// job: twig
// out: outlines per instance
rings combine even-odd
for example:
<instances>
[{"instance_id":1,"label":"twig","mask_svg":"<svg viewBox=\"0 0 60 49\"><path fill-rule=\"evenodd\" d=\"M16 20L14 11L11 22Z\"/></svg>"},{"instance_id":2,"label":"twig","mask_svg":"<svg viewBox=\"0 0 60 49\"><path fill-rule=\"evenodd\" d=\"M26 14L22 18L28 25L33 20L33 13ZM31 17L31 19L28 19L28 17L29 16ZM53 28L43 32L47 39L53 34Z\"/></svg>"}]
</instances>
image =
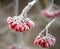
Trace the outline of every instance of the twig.
<instances>
[{"instance_id":1,"label":"twig","mask_svg":"<svg viewBox=\"0 0 60 49\"><path fill-rule=\"evenodd\" d=\"M46 26L38 35L40 35L47 29L48 31L48 29L51 25L56 19L55 17L51 22L49 22Z\"/></svg>"},{"instance_id":2,"label":"twig","mask_svg":"<svg viewBox=\"0 0 60 49\"><path fill-rule=\"evenodd\" d=\"M20 19L20 20L28 13L31 8L38 0L33 0L32 2L28 3L28 5L23 9L21 14L18 16Z\"/></svg>"}]
</instances>

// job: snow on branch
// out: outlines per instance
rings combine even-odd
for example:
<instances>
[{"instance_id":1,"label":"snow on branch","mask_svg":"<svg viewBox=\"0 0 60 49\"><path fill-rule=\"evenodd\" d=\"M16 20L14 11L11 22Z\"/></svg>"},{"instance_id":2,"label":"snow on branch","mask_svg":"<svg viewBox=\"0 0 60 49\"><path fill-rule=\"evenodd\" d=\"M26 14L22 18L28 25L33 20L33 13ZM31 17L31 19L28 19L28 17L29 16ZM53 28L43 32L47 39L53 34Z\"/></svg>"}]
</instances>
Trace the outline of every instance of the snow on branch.
<instances>
[{"instance_id":1,"label":"snow on branch","mask_svg":"<svg viewBox=\"0 0 60 49\"><path fill-rule=\"evenodd\" d=\"M33 0L32 2L28 3L28 4L22 11L22 13L17 17L20 17L21 20L26 14L27 16L27 14L31 8L33 5L34 7L34 4L39 0Z\"/></svg>"},{"instance_id":2,"label":"snow on branch","mask_svg":"<svg viewBox=\"0 0 60 49\"><path fill-rule=\"evenodd\" d=\"M47 34L48 33L48 29L51 25L56 19L55 17L51 22L49 22L46 26L39 34L40 36L46 29Z\"/></svg>"}]
</instances>

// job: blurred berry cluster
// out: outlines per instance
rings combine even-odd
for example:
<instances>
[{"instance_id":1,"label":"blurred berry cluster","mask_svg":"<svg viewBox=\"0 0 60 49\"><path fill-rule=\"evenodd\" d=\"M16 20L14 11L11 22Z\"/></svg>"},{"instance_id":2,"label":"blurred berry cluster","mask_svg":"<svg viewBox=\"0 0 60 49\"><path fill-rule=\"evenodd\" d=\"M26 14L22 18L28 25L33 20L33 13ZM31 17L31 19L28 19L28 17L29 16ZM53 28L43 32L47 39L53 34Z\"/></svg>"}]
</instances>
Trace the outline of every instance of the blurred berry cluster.
<instances>
[{"instance_id":1,"label":"blurred berry cluster","mask_svg":"<svg viewBox=\"0 0 60 49\"><path fill-rule=\"evenodd\" d=\"M7 21L9 25L9 28L14 30L18 32L28 31L30 28L34 26L34 22L28 18L24 18L20 20L19 17L15 16L12 18L13 17L9 17L8 16Z\"/></svg>"},{"instance_id":2,"label":"blurred berry cluster","mask_svg":"<svg viewBox=\"0 0 60 49\"><path fill-rule=\"evenodd\" d=\"M41 11L41 13L42 15L47 17L50 18L54 18L60 16L60 8L55 5L52 5L47 8Z\"/></svg>"},{"instance_id":3,"label":"blurred berry cluster","mask_svg":"<svg viewBox=\"0 0 60 49\"><path fill-rule=\"evenodd\" d=\"M50 34L51 35L45 36L38 35L35 40L34 43L34 45L38 45L44 48L48 48L49 47L54 46L54 45L56 41L55 37Z\"/></svg>"}]
</instances>

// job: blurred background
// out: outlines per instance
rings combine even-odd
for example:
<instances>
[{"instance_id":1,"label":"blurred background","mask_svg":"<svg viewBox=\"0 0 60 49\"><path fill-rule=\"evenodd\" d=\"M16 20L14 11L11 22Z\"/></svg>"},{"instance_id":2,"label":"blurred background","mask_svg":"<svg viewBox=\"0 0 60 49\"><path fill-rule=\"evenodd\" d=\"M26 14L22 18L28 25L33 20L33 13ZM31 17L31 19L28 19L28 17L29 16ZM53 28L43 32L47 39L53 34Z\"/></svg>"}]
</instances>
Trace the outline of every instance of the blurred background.
<instances>
[{"instance_id":1,"label":"blurred background","mask_svg":"<svg viewBox=\"0 0 60 49\"><path fill-rule=\"evenodd\" d=\"M16 3L17 0L0 0L0 49L9 49L9 45L10 46L14 44L18 44L20 39L20 42L23 37L23 40L26 46L27 46L31 49L60 49L60 18L59 16L51 26L49 29L49 33L55 36L56 40L57 40L55 45L53 47L47 48L43 48L39 46L33 45L33 42L35 38L39 33L47 24L47 23L51 21L53 19L50 19L46 17L41 15L40 12L40 11L44 9L48 6L51 5L51 0L39 0L31 9L28 14L28 17L35 22L35 26L31 29L28 31L21 33L23 34L19 33L18 33L10 29L9 30L8 23L6 21L7 17L10 16L12 17L16 15L19 15L24 7L30 2L33 0L18 0L18 3L17 1L18 5L17 3L18 7L18 12L16 8L16 6L17 8ZM53 2L59 6L60 4L60 0L56 0ZM18 14L16 14L17 11Z\"/></svg>"}]
</instances>

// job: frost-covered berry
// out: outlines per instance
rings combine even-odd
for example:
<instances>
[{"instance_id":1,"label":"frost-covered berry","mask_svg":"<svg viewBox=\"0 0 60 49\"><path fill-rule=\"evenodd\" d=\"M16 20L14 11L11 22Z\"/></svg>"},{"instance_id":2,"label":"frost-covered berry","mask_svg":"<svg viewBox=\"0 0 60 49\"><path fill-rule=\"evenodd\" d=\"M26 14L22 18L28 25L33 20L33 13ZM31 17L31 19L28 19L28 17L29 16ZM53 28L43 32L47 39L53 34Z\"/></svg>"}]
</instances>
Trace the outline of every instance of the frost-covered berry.
<instances>
[{"instance_id":1,"label":"frost-covered berry","mask_svg":"<svg viewBox=\"0 0 60 49\"><path fill-rule=\"evenodd\" d=\"M22 32L24 31L24 29L23 25L19 25L19 31Z\"/></svg>"},{"instance_id":2,"label":"frost-covered berry","mask_svg":"<svg viewBox=\"0 0 60 49\"><path fill-rule=\"evenodd\" d=\"M13 22L9 24L9 28L11 29L15 29L14 28L17 24Z\"/></svg>"},{"instance_id":3,"label":"frost-covered berry","mask_svg":"<svg viewBox=\"0 0 60 49\"><path fill-rule=\"evenodd\" d=\"M46 10L45 10L41 11L41 13L42 15L47 17L50 18L54 18L55 17L53 13Z\"/></svg>"},{"instance_id":4,"label":"frost-covered berry","mask_svg":"<svg viewBox=\"0 0 60 49\"><path fill-rule=\"evenodd\" d=\"M50 46L54 46L54 45L56 41L57 40L53 37L49 39L48 38L48 42Z\"/></svg>"},{"instance_id":5,"label":"frost-covered berry","mask_svg":"<svg viewBox=\"0 0 60 49\"><path fill-rule=\"evenodd\" d=\"M40 38L42 37L39 38L39 36L35 39L34 44L35 44L40 46L44 48L48 48L49 47L54 46L54 45L56 41L57 40L53 37L42 36L44 37Z\"/></svg>"},{"instance_id":6,"label":"frost-covered berry","mask_svg":"<svg viewBox=\"0 0 60 49\"><path fill-rule=\"evenodd\" d=\"M40 43L38 44L42 47L45 48L49 47L49 45L46 39L41 39Z\"/></svg>"},{"instance_id":7,"label":"frost-covered berry","mask_svg":"<svg viewBox=\"0 0 60 49\"><path fill-rule=\"evenodd\" d=\"M40 35L39 37L38 35L34 41L34 45L39 45L41 39Z\"/></svg>"},{"instance_id":8,"label":"frost-covered berry","mask_svg":"<svg viewBox=\"0 0 60 49\"><path fill-rule=\"evenodd\" d=\"M47 17L50 18L54 18L58 16L60 16L60 11L59 7L58 7L54 5L52 6L51 6L46 9L41 11L41 13L42 15Z\"/></svg>"},{"instance_id":9,"label":"frost-covered berry","mask_svg":"<svg viewBox=\"0 0 60 49\"><path fill-rule=\"evenodd\" d=\"M12 20L12 17L8 17L7 20L8 23L14 22Z\"/></svg>"},{"instance_id":10,"label":"frost-covered berry","mask_svg":"<svg viewBox=\"0 0 60 49\"><path fill-rule=\"evenodd\" d=\"M17 24L14 28L15 31L18 32L23 32L24 31L24 27L21 25Z\"/></svg>"},{"instance_id":11,"label":"frost-covered berry","mask_svg":"<svg viewBox=\"0 0 60 49\"><path fill-rule=\"evenodd\" d=\"M19 25L17 23L15 27L14 28L14 29L16 32L20 32L19 29Z\"/></svg>"},{"instance_id":12,"label":"frost-covered berry","mask_svg":"<svg viewBox=\"0 0 60 49\"><path fill-rule=\"evenodd\" d=\"M23 25L24 29L24 31L28 31L29 29L30 28L26 25Z\"/></svg>"},{"instance_id":13,"label":"frost-covered berry","mask_svg":"<svg viewBox=\"0 0 60 49\"><path fill-rule=\"evenodd\" d=\"M31 21L26 22L26 25L30 27L29 28L34 26L34 22L30 20Z\"/></svg>"}]
</instances>

